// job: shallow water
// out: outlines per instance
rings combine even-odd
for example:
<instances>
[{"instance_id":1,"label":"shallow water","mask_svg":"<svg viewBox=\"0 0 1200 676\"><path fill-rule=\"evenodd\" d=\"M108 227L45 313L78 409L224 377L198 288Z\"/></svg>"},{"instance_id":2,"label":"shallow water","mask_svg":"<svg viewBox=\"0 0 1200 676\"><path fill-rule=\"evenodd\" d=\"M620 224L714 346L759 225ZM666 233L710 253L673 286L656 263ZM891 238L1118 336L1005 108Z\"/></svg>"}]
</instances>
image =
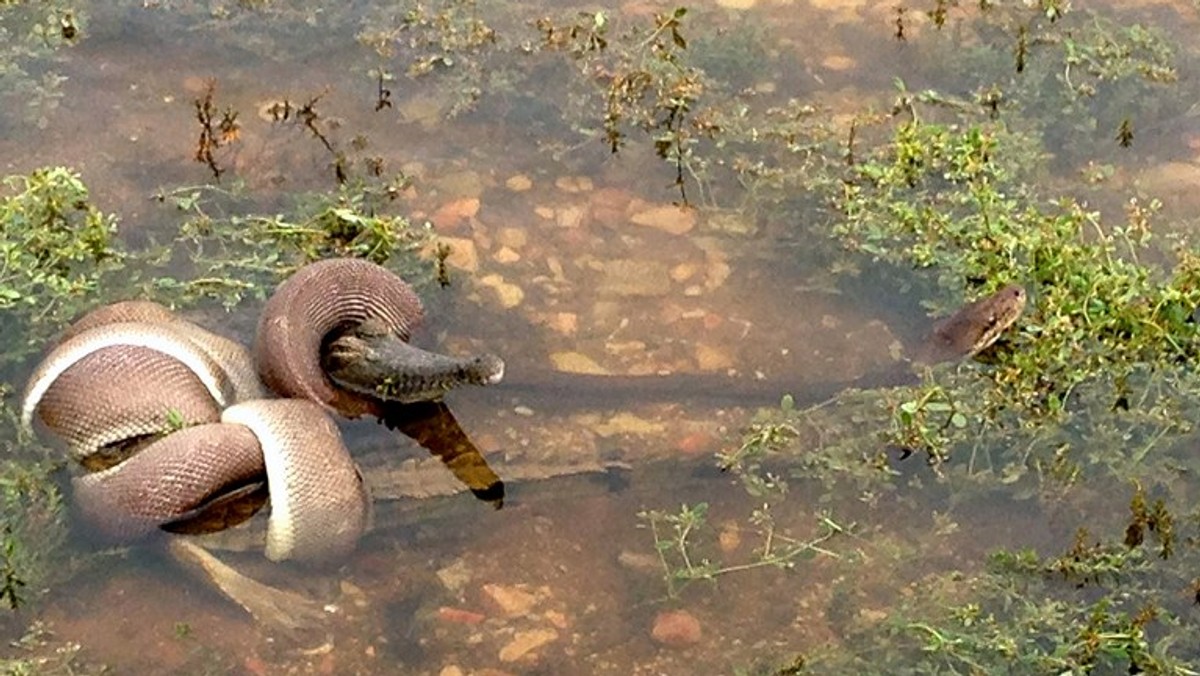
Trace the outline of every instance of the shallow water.
<instances>
[{"instance_id":1,"label":"shallow water","mask_svg":"<svg viewBox=\"0 0 1200 676\"><path fill-rule=\"evenodd\" d=\"M269 567L251 554L237 555L259 577L309 593L326 605L328 624L297 640L281 637L152 552L129 551L79 574L13 627L14 640L37 618L59 643L80 643L79 661L125 673L693 674L760 668L839 643L839 617L872 617L929 571L974 567L995 546L1062 548L1078 524L1076 506L1060 514L999 494L961 506L937 490L860 502L853 491L821 505L804 498L820 489L799 482L774 517L795 538L813 537L824 509L842 523L868 523L863 536L839 538L792 570L756 568L690 584L677 599L667 598L653 536L638 513L706 502L719 562L732 567L753 559L757 543L745 519L760 503L712 462L714 453L737 445L757 406L769 406L787 391L804 403L823 399L842 385L905 371L897 356L926 329L921 293L872 276L842 284L829 273L826 247L807 247L796 220L811 204L739 211L738 186L718 183L689 197L719 199L723 208L678 211L674 171L641 139L614 156L603 143L572 132L556 113L563 105L512 92L481 98L475 110L444 117L455 90L442 80L405 78L403 45L392 60L391 106L375 111L378 56L355 41L355 33L396 13L369 4L262 15L234 5L138 3L89 9L78 44L61 52L52 67L65 75L61 103L40 129L9 109L0 120L0 155L6 175L62 163L78 169L100 208L118 214L129 241L143 241L180 216L150 195L165 188L210 182L208 169L192 159L198 130L192 103L215 77L217 105L239 110L240 138L216 158L265 211L279 209L293 193L334 188L330 156L303 128L273 123L260 112L274 101L315 98L334 142L346 149L361 134L372 154L415 178L402 208L416 223L426 219L457 248L453 286L427 290L430 319L417 341L454 350L486 349L507 358L509 382L493 389L458 391L447 398L459 421L510 487L506 506L498 512L464 494L404 502L403 512L334 572ZM911 45L933 29L911 8L907 44L894 39L894 7L864 2L777 2L743 9L702 8L686 20L722 26L708 48L736 80L765 101L818 98L835 111L890 107L892 77L908 78L910 88L944 85ZM622 374L704 372L762 382L759 398L740 402L712 396L703 387L661 399L539 389L538 372L564 364ZM1151 129L1125 154L1108 157L1130 181L1176 162L1194 166L1200 129L1192 118L1169 119ZM353 423L345 433L367 470L423 456L415 445L370 423ZM1175 28L1184 55L1196 56L1196 11L1181 4L1123 8ZM678 609L696 620L701 638L655 639L656 617ZM1172 190L1178 169L1150 186L1176 212L1196 206L1188 188ZM623 21L646 21L666 5L630 2L610 12ZM513 476L565 473L571 464L621 466L611 471L512 481ZM771 54L770 69L756 67L755 50L720 52L753 29L747 44ZM505 70L532 67L515 55L511 63L489 62L487 75L502 90ZM525 21L509 20L497 28L535 41L538 33ZM242 316L207 323L243 337L248 321ZM899 469L934 486L932 472L917 461ZM538 17L549 10L512 5L508 16ZM1096 519L1119 522L1125 498ZM880 561L910 561L903 569L873 567ZM907 283L928 290L929 278Z\"/></svg>"}]
</instances>

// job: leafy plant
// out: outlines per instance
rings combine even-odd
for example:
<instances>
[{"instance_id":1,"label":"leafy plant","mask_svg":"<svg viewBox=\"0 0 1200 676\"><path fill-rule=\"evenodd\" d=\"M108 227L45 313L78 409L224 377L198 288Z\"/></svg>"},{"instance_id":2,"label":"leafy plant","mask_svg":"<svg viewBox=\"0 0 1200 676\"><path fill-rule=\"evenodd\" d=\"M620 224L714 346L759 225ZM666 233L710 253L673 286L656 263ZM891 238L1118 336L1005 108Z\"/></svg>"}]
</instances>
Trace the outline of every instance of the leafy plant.
<instances>
[{"instance_id":1,"label":"leafy plant","mask_svg":"<svg viewBox=\"0 0 1200 676\"><path fill-rule=\"evenodd\" d=\"M30 122L41 128L46 127L62 98L61 84L67 79L52 68L43 69L59 50L74 44L87 27L87 12L81 12L73 2L56 0L52 2L33 2L13 1L0 3L0 100L6 117L0 117L0 124Z\"/></svg>"},{"instance_id":2,"label":"leafy plant","mask_svg":"<svg viewBox=\"0 0 1200 676\"><path fill-rule=\"evenodd\" d=\"M63 168L37 170L28 176L9 176L3 183L11 193L0 197L0 308L7 318L0 326L0 340L9 347L0 357L0 372L21 363L69 319L94 302L93 298L124 264L125 254L116 238L116 219L99 211L91 202L87 188L76 173Z\"/></svg>"},{"instance_id":3,"label":"leafy plant","mask_svg":"<svg viewBox=\"0 0 1200 676\"><path fill-rule=\"evenodd\" d=\"M157 272L150 287L151 295L176 303L192 304L201 298L214 298L231 308L249 297L263 300L280 279L304 264L317 259L340 256L359 257L393 266L408 282L421 286L430 282L434 266L417 261L418 253L431 245L433 235L428 225L415 226L402 216L388 214L386 206L404 184L354 180L329 195L312 195L291 214L261 215L253 214L224 216L213 212L230 208L237 196L211 187L179 188L158 196L188 215L171 246L172 255L184 257L185 276Z\"/></svg>"},{"instance_id":4,"label":"leafy plant","mask_svg":"<svg viewBox=\"0 0 1200 676\"><path fill-rule=\"evenodd\" d=\"M713 580L721 576L762 567L793 568L797 561L822 555L840 559L841 555L823 545L835 537L852 533L854 525L842 526L825 513L817 516L818 536L807 540L791 537L777 527L767 503L754 510L748 518L749 531L761 538L761 545L755 549L753 560L743 563L722 565L710 552L712 535L707 523L708 503L683 504L677 514L652 509L641 512L637 516L652 533L656 550L663 568L668 597L675 598L690 583L697 580Z\"/></svg>"},{"instance_id":5,"label":"leafy plant","mask_svg":"<svg viewBox=\"0 0 1200 676\"><path fill-rule=\"evenodd\" d=\"M46 582L66 572L55 568L67 566L59 555L67 534L62 497L50 475L56 465L44 462L36 465L6 461L0 468L0 498L4 510L0 522L0 602L12 609L17 609L30 600L30 596L43 594Z\"/></svg>"}]
</instances>

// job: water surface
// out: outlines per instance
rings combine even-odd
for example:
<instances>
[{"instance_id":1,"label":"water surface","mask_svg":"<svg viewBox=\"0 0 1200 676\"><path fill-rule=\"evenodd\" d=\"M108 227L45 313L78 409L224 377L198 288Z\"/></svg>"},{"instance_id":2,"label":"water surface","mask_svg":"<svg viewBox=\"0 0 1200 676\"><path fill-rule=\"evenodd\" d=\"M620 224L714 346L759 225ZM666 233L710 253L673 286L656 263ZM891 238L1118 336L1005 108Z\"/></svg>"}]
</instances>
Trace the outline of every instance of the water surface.
<instances>
[{"instance_id":1,"label":"water surface","mask_svg":"<svg viewBox=\"0 0 1200 676\"><path fill-rule=\"evenodd\" d=\"M78 169L101 209L117 214L129 242L148 242L182 218L170 205L150 198L159 190L210 183L209 169L194 160L197 131L194 104L214 78L216 104L237 110L241 137L216 155L226 185L239 181L263 212L285 208L293 194L335 187L331 154L301 126L271 122L271 104L314 100L333 142L355 157L374 157L414 178L398 208L454 245L452 286L426 290L431 319L417 340L453 350L486 349L507 358L510 380L533 379L533 385L454 393L448 403L501 476L553 474L571 463L628 467L608 473L510 482L507 506L496 512L465 494L410 502L398 523L370 536L356 555L337 571L272 568L239 554L255 574L327 602L328 625L298 641L283 638L151 551L130 551L76 576L20 619L42 621L56 642L81 644L80 661L126 673L692 674L779 667L795 656L839 646L844 622L873 619L926 572L976 567L995 546L1062 549L1079 523L1072 508L1059 515L1004 494L958 506L940 489L864 501L853 491L820 505L805 499L820 488L797 483L774 519L793 538L815 537L824 509L842 523L866 523L865 535L840 538L793 569L757 568L694 583L670 599L644 512L708 503L709 551L728 567L754 560L757 546L745 518L761 502L714 466L713 454L737 446L756 409L789 392L802 402L815 401L866 375L904 371L899 357L928 325L920 304L933 284L918 273L899 286L893 273L843 280L829 273L831 248L804 226L821 205L775 202L754 208L727 174L687 195L697 208L679 211L674 166L657 157L647 136L635 137L616 155L594 134L580 133L562 114L588 82L567 80L569 57L551 65L513 49L470 72L471 56L418 80L403 73L416 52L406 31L391 36L394 55L384 58L355 38L393 25L406 9L363 2L344 9L255 10L255 4L133 3L87 9L76 44L40 66L64 74L59 104L39 126L14 109L1 113L0 154L6 174L63 164ZM907 8L906 41L896 40L896 7L882 3L773 1L746 8L695 7L682 26L710 73L736 85L758 106L810 99L838 114L890 109L898 76L912 89L955 86L955 75L932 68L918 43L936 38L922 7ZM758 399L732 402L700 388L663 401L627 396L604 400L581 392L537 390L536 373L554 367L633 375L661 372L728 374L764 383ZM1196 118L1180 117L1155 123L1129 152L1098 151L1130 181L1146 172L1169 211L1194 207L1193 189L1172 191L1172 177L1195 167ZM368 422L344 426L356 453L370 470L423 458L420 449ZM482 2L476 10L511 45L540 39L531 19L572 15L565 9ZM1195 57L1196 11L1181 4L1118 9L1175 30L1183 56ZM702 638L655 639L655 618L678 609L697 621ZM512 73L540 69L548 81L563 80L562 99L505 86ZM636 1L608 10L614 23L645 25L670 6ZM252 304L236 316L205 315L210 326L246 338L256 309ZM937 478L917 460L898 471L932 487ZM389 105L377 110L379 67L391 72ZM482 86L474 108L450 116L463 90ZM1120 501L1099 520L1121 521Z\"/></svg>"}]
</instances>

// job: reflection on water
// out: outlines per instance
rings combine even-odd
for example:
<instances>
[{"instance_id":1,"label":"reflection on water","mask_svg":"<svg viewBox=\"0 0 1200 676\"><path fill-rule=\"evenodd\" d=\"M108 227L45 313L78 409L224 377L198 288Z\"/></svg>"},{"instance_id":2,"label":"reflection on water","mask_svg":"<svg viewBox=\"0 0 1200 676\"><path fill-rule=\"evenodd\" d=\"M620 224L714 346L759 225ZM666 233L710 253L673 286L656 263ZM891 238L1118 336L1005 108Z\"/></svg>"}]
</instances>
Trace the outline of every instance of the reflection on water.
<instances>
[{"instance_id":1,"label":"reflection on water","mask_svg":"<svg viewBox=\"0 0 1200 676\"><path fill-rule=\"evenodd\" d=\"M273 21L243 7L179 8L135 4L90 15L77 45L61 54L62 103L43 129L10 118L0 122L6 174L62 163L79 169L101 208L119 214L128 239L146 243L180 215L147 197L163 188L208 182L208 168L192 160L198 129L192 104L216 78L215 106L237 110L241 131L213 156L267 213L305 191L331 189L339 173L373 157L413 178L396 203L451 245L452 288L428 290L429 323L418 341L485 348L506 357L510 383L494 390L457 392L418 419L388 421L417 445L373 423L345 424L345 434L376 497L376 528L342 569L319 571L267 564L254 554L223 554L260 580L319 598L328 624L298 642L281 639L150 549L108 556L72 578L33 613L57 642L82 644L81 664L109 664L121 673L729 673L784 673L790 659L836 647L861 628L885 622L894 606L923 595L936 572L976 569L998 545L1060 553L1080 522L1119 529L1125 507L1099 495L1055 512L1001 492L961 502L919 458L887 458L901 488L873 496L853 487L831 497L824 486L795 479L786 500L764 517L760 498L714 467L713 454L736 447L757 406L771 406L786 391L807 404L845 383L875 383L906 377L905 350L928 328L917 294L870 270L844 284L828 273L828 248L802 227L819 209L781 199L743 211L738 184L715 181L693 198L732 208L679 210L674 167L636 139L615 155L559 117L570 105L504 89L505 79L532 67L563 73L516 57L475 71L429 57L442 85L403 76L404 63L429 47L402 30L386 31L395 9L294 10ZM765 107L821 94L836 113L891 106L893 77L934 78L894 36L895 7L860 2L776 3L745 10L705 8L704 20L721 29L692 40L708 70ZM653 392L594 377L688 374ZM655 3L628 3L612 13L624 20L653 21ZM285 99L298 105L299 124L274 124L272 107ZM777 566L756 564L789 543L813 543ZM911 10L905 35L911 44L933 28ZM363 44L385 35L397 57L383 62ZM505 487L499 511L459 493L464 485L498 505L497 475ZM305 101L320 111L320 139L302 120ZM245 337L245 316L208 323ZM815 449L828 442L815 427L797 433ZM449 116L481 87L477 109ZM34 616L3 626L15 641ZM666 579L707 570L717 582ZM702 504L708 511L692 529L687 508ZM586 375L573 383L547 374L553 369ZM536 38L532 24L504 28ZM727 163L753 161L731 147ZM846 530L820 540L831 522ZM421 448L445 460L456 478Z\"/></svg>"}]
</instances>

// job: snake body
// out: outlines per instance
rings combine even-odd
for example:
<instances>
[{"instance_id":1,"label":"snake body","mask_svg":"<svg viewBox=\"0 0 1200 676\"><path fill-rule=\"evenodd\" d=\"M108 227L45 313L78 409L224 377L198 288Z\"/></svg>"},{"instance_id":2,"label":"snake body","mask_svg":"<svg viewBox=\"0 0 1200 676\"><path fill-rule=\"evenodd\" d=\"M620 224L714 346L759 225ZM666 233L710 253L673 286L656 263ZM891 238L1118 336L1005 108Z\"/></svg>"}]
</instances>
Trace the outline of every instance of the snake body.
<instances>
[{"instance_id":1,"label":"snake body","mask_svg":"<svg viewBox=\"0 0 1200 676\"><path fill-rule=\"evenodd\" d=\"M26 387L21 413L27 428L36 421L90 472L74 477L75 506L82 519L105 539L125 543L189 518L223 496L265 480L270 489L271 511L264 550L269 559L334 560L351 550L370 521L370 502L357 466L350 457L331 416L382 415L388 399L426 400L464 382L494 382L498 360L487 362L488 373L479 376L478 359L437 356L413 348L415 383L438 382L439 388L375 392L362 383L357 393L339 386L322 371L322 352L343 333L369 321L381 341L405 344L424 313L418 297L403 280L380 266L356 259L336 259L307 265L283 283L264 307L252 357L241 345L186 321L159 304L132 300L101 307L75 322L36 368ZM430 363L446 369L446 374L430 373ZM389 364L391 371L405 373L404 365ZM280 399L266 399L263 384Z\"/></svg>"},{"instance_id":2,"label":"snake body","mask_svg":"<svg viewBox=\"0 0 1200 676\"><path fill-rule=\"evenodd\" d=\"M368 414L379 416L382 412L379 400L338 388L322 370L321 349L332 334L371 319L379 322L403 341L408 341L412 330L423 318L423 305L408 284L383 268L365 261L350 259L335 259L308 264L282 283L266 304L259 322L255 343L259 373L264 384L281 396L307 399L343 416L355 418Z\"/></svg>"},{"instance_id":3,"label":"snake body","mask_svg":"<svg viewBox=\"0 0 1200 676\"><path fill-rule=\"evenodd\" d=\"M472 445L439 427L427 429L395 415L397 402L423 402L426 408L449 389L465 384L492 384L504 377L504 362L490 355L457 359L420 350L406 342L423 317L422 304L409 286L386 269L360 260L340 259L308 264L284 282L267 302L259 322L253 354L237 343L209 332L153 302L127 301L101 307L74 323L32 373L20 413L27 428L37 420L87 471L73 479L76 510L95 533L112 542L129 542L163 530L191 533L195 524L237 523L261 505L264 484L269 488L271 508L264 554L273 560L329 561L352 550L371 520L370 501L359 470L347 452L331 414L351 418L373 415L431 449L478 495L494 496L499 480L477 454L460 453ZM185 538L173 538L166 543L174 556L202 570L230 597L260 619L291 630L319 614L307 600L243 577ZM934 338L952 356L971 356L990 345L1020 314L1025 302L1024 289L1013 286L973 303L935 327ZM430 434L449 437L449 443L428 444ZM239 502L239 497L253 494L254 501Z\"/></svg>"}]
</instances>

